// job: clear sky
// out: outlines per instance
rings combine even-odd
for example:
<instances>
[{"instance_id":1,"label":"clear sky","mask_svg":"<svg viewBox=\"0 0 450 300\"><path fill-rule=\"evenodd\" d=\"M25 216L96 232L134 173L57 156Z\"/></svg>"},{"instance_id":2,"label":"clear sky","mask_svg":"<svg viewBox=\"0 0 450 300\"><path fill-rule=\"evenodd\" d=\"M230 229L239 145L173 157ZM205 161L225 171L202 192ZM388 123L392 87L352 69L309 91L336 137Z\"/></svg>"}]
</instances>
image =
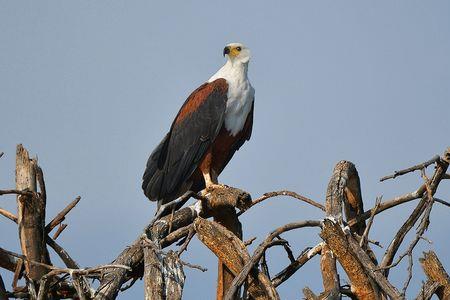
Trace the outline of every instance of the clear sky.
<instances>
[{"instance_id":1,"label":"clear sky","mask_svg":"<svg viewBox=\"0 0 450 300\"><path fill-rule=\"evenodd\" d=\"M372 207L378 195L386 199L415 190L422 181L418 172L383 184L377 180L392 171L429 159L450 145L450 1L233 1L0 1L0 150L6 153L0 160L0 188L14 187L14 160L16 144L23 143L38 159L45 172L48 192L48 220L79 194L83 199L67 219L68 227L58 240L83 267L111 262L124 247L135 239L152 216L155 206L146 199L141 191L141 178L148 155L167 131L174 116L189 93L206 80L223 64L222 50L225 44L236 41L244 42L254 52L248 73L256 90L255 120L252 139L237 153L220 178L221 182L243 188L256 197L267 191L289 189L323 202L334 164L343 158L355 163L360 174L365 207ZM244 238L259 236L256 244L274 228L292 221L322 218L320 211L288 198L274 198L242 216ZM209 268L207 273L186 269L185 299L213 299L215 291L216 258L195 238L183 259ZM436 203L432 213L432 223L427 235L434 243L420 242L415 258L425 249L434 249L450 272L448 229L450 225L450 210ZM378 216L370 237L386 246L415 205L410 203ZM299 299L304 285L321 292L318 258L278 289L283 299ZM319 242L318 230L310 229L287 234L295 254ZM0 246L15 251L19 250L16 226L4 218L0 223ZM268 259L275 267L273 275L289 262L282 250L270 249ZM416 259L409 298L417 293L424 276ZM144 291L140 284L120 295L120 299L140 299ZM406 275L406 263L401 265L390 277L400 288ZM1 197L0 206L15 211L15 198ZM450 201L450 184L444 181L437 194ZM375 249L379 258L384 249Z\"/></svg>"}]
</instances>

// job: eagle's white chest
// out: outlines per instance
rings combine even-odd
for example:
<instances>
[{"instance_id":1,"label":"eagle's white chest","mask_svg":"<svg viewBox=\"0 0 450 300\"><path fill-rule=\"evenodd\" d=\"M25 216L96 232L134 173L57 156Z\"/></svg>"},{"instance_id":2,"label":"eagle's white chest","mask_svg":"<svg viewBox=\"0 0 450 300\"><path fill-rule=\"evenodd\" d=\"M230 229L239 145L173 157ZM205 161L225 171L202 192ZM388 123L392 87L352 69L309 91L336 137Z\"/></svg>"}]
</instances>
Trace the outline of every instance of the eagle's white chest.
<instances>
[{"instance_id":1,"label":"eagle's white chest","mask_svg":"<svg viewBox=\"0 0 450 300\"><path fill-rule=\"evenodd\" d=\"M222 77L228 82L228 98L226 107L224 124L226 129L234 136L238 134L243 128L253 103L255 90L251 85L247 76L247 65L242 64L236 65L232 65L227 63L214 75L207 81L210 82Z\"/></svg>"},{"instance_id":2,"label":"eagle's white chest","mask_svg":"<svg viewBox=\"0 0 450 300\"><path fill-rule=\"evenodd\" d=\"M245 80L246 81L239 82L227 81L229 86L228 89L228 98L226 110L225 115L225 128L234 136L242 130L245 124L248 115L251 109L254 98L254 90L249 81Z\"/></svg>"}]
</instances>

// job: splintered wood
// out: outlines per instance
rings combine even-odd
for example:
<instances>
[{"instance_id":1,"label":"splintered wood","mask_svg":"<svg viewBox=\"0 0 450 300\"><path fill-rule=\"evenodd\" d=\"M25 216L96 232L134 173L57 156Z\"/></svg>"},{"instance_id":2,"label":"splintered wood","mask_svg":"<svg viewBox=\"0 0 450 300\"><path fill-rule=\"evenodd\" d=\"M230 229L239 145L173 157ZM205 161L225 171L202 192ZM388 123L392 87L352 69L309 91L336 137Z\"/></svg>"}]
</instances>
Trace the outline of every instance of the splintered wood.
<instances>
[{"instance_id":1,"label":"splintered wood","mask_svg":"<svg viewBox=\"0 0 450 300\"><path fill-rule=\"evenodd\" d=\"M209 221L202 218L197 218L194 223L198 238L206 246L217 256L222 263L224 263L233 274L235 276L240 272L246 263L250 260L250 256L248 253L244 243L234 235L234 234L218 223ZM270 281L263 273L256 269L252 272L248 281L249 286L248 290L251 296L255 299L277 299L278 296Z\"/></svg>"},{"instance_id":2,"label":"splintered wood","mask_svg":"<svg viewBox=\"0 0 450 300\"><path fill-rule=\"evenodd\" d=\"M18 222L19 236L22 252L26 256L31 260L44 263L49 263L48 259L45 241L45 203L43 199L37 195L36 178L37 160L31 160L27 151L22 145L18 145L16 155L16 189L20 191L28 190L37 196L17 195ZM47 270L41 266L32 264L25 262L26 271L30 279L35 280L39 280L45 274Z\"/></svg>"}]
</instances>

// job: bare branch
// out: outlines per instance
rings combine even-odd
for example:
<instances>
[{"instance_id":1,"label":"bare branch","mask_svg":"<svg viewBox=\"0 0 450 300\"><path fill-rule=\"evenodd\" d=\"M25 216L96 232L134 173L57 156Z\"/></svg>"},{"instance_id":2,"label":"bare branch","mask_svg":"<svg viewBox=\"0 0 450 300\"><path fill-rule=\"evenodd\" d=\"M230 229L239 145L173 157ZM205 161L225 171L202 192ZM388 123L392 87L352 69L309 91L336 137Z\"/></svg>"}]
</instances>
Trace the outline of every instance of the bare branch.
<instances>
[{"instance_id":1,"label":"bare branch","mask_svg":"<svg viewBox=\"0 0 450 300\"><path fill-rule=\"evenodd\" d=\"M196 269L201 271L204 272L208 271L208 269L203 267L199 265L189 263L182 260L179 261L183 264L182 265L186 266L190 268Z\"/></svg>"},{"instance_id":2,"label":"bare branch","mask_svg":"<svg viewBox=\"0 0 450 300\"><path fill-rule=\"evenodd\" d=\"M53 239L48 236L46 238L46 242L58 255L68 268L74 269L78 269L80 268L78 264L71 258L67 251L66 251L58 244Z\"/></svg>"},{"instance_id":3,"label":"bare branch","mask_svg":"<svg viewBox=\"0 0 450 300\"><path fill-rule=\"evenodd\" d=\"M321 204L313 200L294 192L285 190L281 190L283 191L277 191L265 193L260 197L254 200L249 207L239 212L238 215L239 216L242 214L251 207L252 207L267 199L278 196L288 196L299 200L309 204L322 210L323 211L325 211L325 207Z\"/></svg>"},{"instance_id":4,"label":"bare branch","mask_svg":"<svg viewBox=\"0 0 450 300\"><path fill-rule=\"evenodd\" d=\"M81 197L79 196L77 197L59 213L46 225L45 229L47 233L51 232L55 227L65 220L65 216L76 206L81 199Z\"/></svg>"},{"instance_id":5,"label":"bare branch","mask_svg":"<svg viewBox=\"0 0 450 300\"><path fill-rule=\"evenodd\" d=\"M172 232L165 237L160 240L161 247L163 248L168 246L183 238L187 237L189 233L191 228L193 228L193 224L192 224L187 225L187 226L179 228L176 230ZM183 240L179 241L183 243Z\"/></svg>"},{"instance_id":6,"label":"bare branch","mask_svg":"<svg viewBox=\"0 0 450 300\"><path fill-rule=\"evenodd\" d=\"M435 171L431 180L427 181L424 185L425 186L421 201L418 204L412 213L401 227L397 233L387 249L380 265L381 268L384 268L392 264L395 255L404 239L406 235L414 225L425 210L426 206L433 200L430 200L436 191L439 184L449 165L444 159L437 161L437 167ZM450 153L450 148L444 153L444 157L447 157L448 153ZM387 277L389 273L389 269L385 269L384 273Z\"/></svg>"},{"instance_id":7,"label":"bare branch","mask_svg":"<svg viewBox=\"0 0 450 300\"><path fill-rule=\"evenodd\" d=\"M245 241L244 240L244 245L247 246L251 245L253 242L254 241L258 238L254 237L249 239Z\"/></svg>"},{"instance_id":8,"label":"bare branch","mask_svg":"<svg viewBox=\"0 0 450 300\"><path fill-rule=\"evenodd\" d=\"M405 195L398 196L392 199L385 202L381 203L378 209L374 214L374 216L386 210L399 205L422 197L426 189L425 184L421 185L416 191L404 194ZM351 226L363 220L369 219L372 214L375 210L375 206L362 214L354 218L347 221L348 225Z\"/></svg>"},{"instance_id":9,"label":"bare branch","mask_svg":"<svg viewBox=\"0 0 450 300\"><path fill-rule=\"evenodd\" d=\"M297 259L277 274L276 274L272 280L272 284L277 287L287 280L307 262L316 255L321 253L323 244L321 243L314 247L305 249L297 258Z\"/></svg>"},{"instance_id":10,"label":"bare branch","mask_svg":"<svg viewBox=\"0 0 450 300\"><path fill-rule=\"evenodd\" d=\"M444 205L448 207L450 207L450 203L446 201L439 198L435 198L434 196L434 201Z\"/></svg>"},{"instance_id":11,"label":"bare branch","mask_svg":"<svg viewBox=\"0 0 450 300\"><path fill-rule=\"evenodd\" d=\"M430 165L439 161L440 160L440 156L439 155L435 155L433 158L427 161L417 165L401 170L397 171L394 172L394 174L382 177L380 180L380 182L390 179L393 179L397 177L417 170L421 170L424 169Z\"/></svg>"},{"instance_id":12,"label":"bare branch","mask_svg":"<svg viewBox=\"0 0 450 300\"><path fill-rule=\"evenodd\" d=\"M86 275L97 272L103 269L117 268L124 269L131 271L131 268L128 266L117 264L112 264L102 265L95 267L83 269L77 268L60 268L50 265L32 260L23 255L19 254L0 248L0 252L14 257L19 258L31 264L43 267L52 271L51 275L50 272L45 275L51 276L62 273L68 273L66 274L74 273L80 275Z\"/></svg>"},{"instance_id":13,"label":"bare branch","mask_svg":"<svg viewBox=\"0 0 450 300\"><path fill-rule=\"evenodd\" d=\"M193 226L190 226L188 234L185 241L184 242L181 246L179 250L177 255L179 256L183 253L182 252L186 250L188 245L195 234L195 230Z\"/></svg>"},{"instance_id":14,"label":"bare branch","mask_svg":"<svg viewBox=\"0 0 450 300\"><path fill-rule=\"evenodd\" d=\"M362 248L365 244L367 239L368 239L368 235L371 227L373 223L375 214L376 214L381 203L381 197L377 197L375 207L371 214L371 217L370 217L367 225L362 236L361 235L360 245Z\"/></svg>"},{"instance_id":15,"label":"bare branch","mask_svg":"<svg viewBox=\"0 0 450 300\"><path fill-rule=\"evenodd\" d=\"M17 218L18 220L17 216L16 216L10 212L4 209L0 208L0 215L2 215L14 222L17 223Z\"/></svg>"},{"instance_id":16,"label":"bare branch","mask_svg":"<svg viewBox=\"0 0 450 300\"><path fill-rule=\"evenodd\" d=\"M53 239L56 240L62 232L66 229L68 225L66 224L60 224L60 225L57 230L53 236Z\"/></svg>"},{"instance_id":17,"label":"bare branch","mask_svg":"<svg viewBox=\"0 0 450 300\"><path fill-rule=\"evenodd\" d=\"M10 190L0 190L0 196L3 195L7 195L12 194L25 196L29 197L33 197L35 195L32 191L26 190L8 189Z\"/></svg>"},{"instance_id":18,"label":"bare branch","mask_svg":"<svg viewBox=\"0 0 450 300\"><path fill-rule=\"evenodd\" d=\"M258 246L250 260L248 261L240 272L238 276L234 279L232 284L226 294L224 300L232 300L232 297L240 286L241 286L251 270L259 261L261 257L274 238L278 236L282 233L288 231L305 227L320 227L321 223L319 222L321 221L309 220L305 221L290 223L278 228L269 234L265 241Z\"/></svg>"}]
</instances>

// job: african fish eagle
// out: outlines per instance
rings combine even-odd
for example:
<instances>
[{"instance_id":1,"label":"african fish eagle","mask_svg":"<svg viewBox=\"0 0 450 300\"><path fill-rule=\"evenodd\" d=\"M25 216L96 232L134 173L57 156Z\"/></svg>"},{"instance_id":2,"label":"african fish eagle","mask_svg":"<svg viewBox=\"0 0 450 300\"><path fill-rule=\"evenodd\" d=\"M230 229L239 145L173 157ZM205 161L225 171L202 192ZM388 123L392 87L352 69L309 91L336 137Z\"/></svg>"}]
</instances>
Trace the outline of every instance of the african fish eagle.
<instances>
[{"instance_id":1,"label":"african fish eagle","mask_svg":"<svg viewBox=\"0 0 450 300\"><path fill-rule=\"evenodd\" d=\"M175 118L168 133L150 155L144 172L142 186L144 193L150 200L158 202L158 207L175 199L189 191L198 192L204 189L218 184L218 176L222 171L235 153L251 135L252 130L254 103L254 90L247 76L250 57L250 50L241 43L231 43L224 48L223 55L228 57L226 63L210 79L195 90L184 103Z\"/></svg>"}]
</instances>

